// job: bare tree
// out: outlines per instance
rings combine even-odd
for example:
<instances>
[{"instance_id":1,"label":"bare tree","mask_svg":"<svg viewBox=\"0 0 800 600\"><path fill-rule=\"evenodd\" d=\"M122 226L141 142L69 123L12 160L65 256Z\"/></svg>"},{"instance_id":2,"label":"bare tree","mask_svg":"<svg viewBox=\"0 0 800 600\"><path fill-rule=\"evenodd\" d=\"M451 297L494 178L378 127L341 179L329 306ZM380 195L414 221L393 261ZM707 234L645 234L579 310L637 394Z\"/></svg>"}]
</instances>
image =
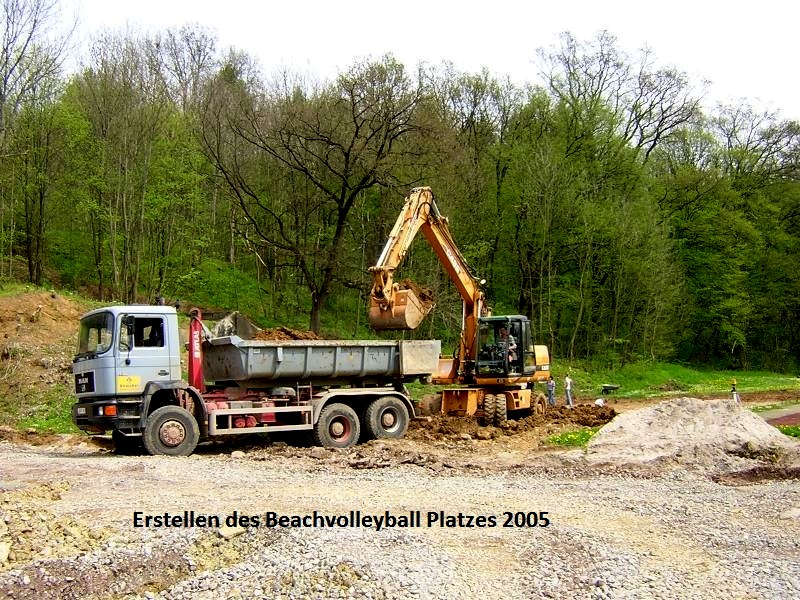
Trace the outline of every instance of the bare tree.
<instances>
[{"instance_id":1,"label":"bare tree","mask_svg":"<svg viewBox=\"0 0 800 600\"><path fill-rule=\"evenodd\" d=\"M6 161L0 179L0 252L9 258L9 272L13 261L14 240L18 230L17 214L22 201L23 226L30 279L37 282L41 281L41 257L44 234L45 207L47 203L49 181L46 174L34 172L36 167L46 165L47 148L19 146L18 142L26 136L16 137L17 147L11 148L13 129L18 116L28 106L34 111L51 101L60 88L57 82L70 33L61 36L53 34L52 27L56 21L57 0L0 0L0 160ZM33 202L32 185L37 188L37 200Z\"/></svg>"},{"instance_id":2,"label":"bare tree","mask_svg":"<svg viewBox=\"0 0 800 600\"><path fill-rule=\"evenodd\" d=\"M348 279L342 267L343 242L352 210L362 195L373 187L393 184L392 168L407 149L400 142L414 129L414 114L421 97L421 88L410 81L401 65L388 57L381 61L357 64L324 90L305 89L296 81L286 76L265 90L247 84L234 64L223 69L206 108L204 135L206 148L237 199L259 243L290 258L311 296L310 328L315 332L321 329L321 309L337 281Z\"/></svg>"},{"instance_id":3,"label":"bare tree","mask_svg":"<svg viewBox=\"0 0 800 600\"><path fill-rule=\"evenodd\" d=\"M210 78L219 65L216 50L216 39L211 33L200 27L184 26L178 29L170 29L148 41L147 49L155 70L159 73L173 101L185 112L198 108L198 104L203 83Z\"/></svg>"},{"instance_id":4,"label":"bare tree","mask_svg":"<svg viewBox=\"0 0 800 600\"><path fill-rule=\"evenodd\" d=\"M777 114L770 112L757 112L751 106L742 105L738 106L719 107L718 115L712 119L710 124L722 147L722 158L725 172L732 177L734 186L746 195L786 177L797 176L800 159L800 123L780 120Z\"/></svg>"},{"instance_id":5,"label":"bare tree","mask_svg":"<svg viewBox=\"0 0 800 600\"><path fill-rule=\"evenodd\" d=\"M0 141L4 139L7 128L25 100L37 88L41 89L44 81L56 77L59 73L70 35L50 36L51 28L56 19L58 0L0 0L0 17L3 26L0 35Z\"/></svg>"},{"instance_id":6,"label":"bare tree","mask_svg":"<svg viewBox=\"0 0 800 600\"><path fill-rule=\"evenodd\" d=\"M652 52L643 49L637 63L633 63L627 55L618 49L615 37L604 30L589 44L580 43L569 33L562 34L561 47L549 54L540 49L540 55L551 70L545 76L551 92L565 109L570 135L567 146L567 156L584 148L594 151L611 152L629 144L642 153L642 160L646 161L654 149L671 134L698 115L700 107L700 96L692 87L686 74L672 68L654 68Z\"/></svg>"}]
</instances>

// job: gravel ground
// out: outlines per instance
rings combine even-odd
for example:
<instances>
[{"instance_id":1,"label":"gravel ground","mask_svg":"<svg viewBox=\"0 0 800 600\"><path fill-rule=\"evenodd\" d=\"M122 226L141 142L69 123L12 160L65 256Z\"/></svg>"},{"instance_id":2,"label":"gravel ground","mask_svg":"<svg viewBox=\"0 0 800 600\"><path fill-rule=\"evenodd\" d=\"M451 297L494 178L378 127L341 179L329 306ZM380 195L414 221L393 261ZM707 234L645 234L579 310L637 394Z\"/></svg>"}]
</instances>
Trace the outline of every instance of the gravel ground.
<instances>
[{"instance_id":1,"label":"gravel ground","mask_svg":"<svg viewBox=\"0 0 800 600\"><path fill-rule=\"evenodd\" d=\"M767 479L748 482L682 464L657 468L589 464L579 452L514 454L494 441L428 444L399 439L336 452L286 447L215 451L184 458L115 456L87 444L37 447L1 442L0 452L0 560L5 542L8 556L0 562L0 595L12 598L287 598L721 598L800 598L800 488L796 479ZM305 515L314 512L333 518L356 510L365 514L402 516L420 510L421 527L266 527L266 514ZM134 528L132 513L181 515L190 510L207 515L259 516L260 527ZM521 521L545 511L549 526L503 527L504 512L521 513ZM451 516L450 527L427 523L428 512ZM485 518L490 527L468 527L468 516Z\"/></svg>"}]
</instances>

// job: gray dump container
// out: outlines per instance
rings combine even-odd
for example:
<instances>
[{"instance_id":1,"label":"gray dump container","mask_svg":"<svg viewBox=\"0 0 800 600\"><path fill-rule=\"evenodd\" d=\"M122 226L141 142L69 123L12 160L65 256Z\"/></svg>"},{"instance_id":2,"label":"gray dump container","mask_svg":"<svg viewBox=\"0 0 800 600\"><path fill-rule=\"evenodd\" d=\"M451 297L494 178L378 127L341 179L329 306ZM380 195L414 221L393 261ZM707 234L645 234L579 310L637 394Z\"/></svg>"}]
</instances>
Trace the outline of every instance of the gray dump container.
<instances>
[{"instance_id":1,"label":"gray dump container","mask_svg":"<svg viewBox=\"0 0 800 600\"><path fill-rule=\"evenodd\" d=\"M236 336L212 338L204 343L204 371L206 379L216 381L236 381L241 382L258 380L274 382L307 380L317 382L334 382L338 380L357 380L383 382L393 379L410 379L428 376L437 371L441 345L439 340L385 341L301 340L279 341L244 340Z\"/></svg>"}]
</instances>

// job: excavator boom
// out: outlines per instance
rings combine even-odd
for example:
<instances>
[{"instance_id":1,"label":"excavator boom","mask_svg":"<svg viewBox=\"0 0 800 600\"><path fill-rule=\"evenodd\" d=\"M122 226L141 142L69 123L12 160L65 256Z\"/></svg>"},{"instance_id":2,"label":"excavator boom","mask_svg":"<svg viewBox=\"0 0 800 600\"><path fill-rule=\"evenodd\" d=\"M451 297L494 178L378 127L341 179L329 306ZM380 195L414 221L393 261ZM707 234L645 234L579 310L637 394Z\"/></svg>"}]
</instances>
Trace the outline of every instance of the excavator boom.
<instances>
[{"instance_id":1,"label":"excavator boom","mask_svg":"<svg viewBox=\"0 0 800 600\"><path fill-rule=\"evenodd\" d=\"M370 326L376 330L408 330L416 328L435 305L432 295L429 291L408 281L395 282L393 278L395 270L405 257L412 242L420 229L458 289L465 304L466 313L475 314L476 307L480 310L483 295L475 278L470 274L465 261L452 238L446 218L440 214L434 200L430 187L420 187L412 190L407 198L376 265L369 269L373 276L369 315Z\"/></svg>"}]
</instances>

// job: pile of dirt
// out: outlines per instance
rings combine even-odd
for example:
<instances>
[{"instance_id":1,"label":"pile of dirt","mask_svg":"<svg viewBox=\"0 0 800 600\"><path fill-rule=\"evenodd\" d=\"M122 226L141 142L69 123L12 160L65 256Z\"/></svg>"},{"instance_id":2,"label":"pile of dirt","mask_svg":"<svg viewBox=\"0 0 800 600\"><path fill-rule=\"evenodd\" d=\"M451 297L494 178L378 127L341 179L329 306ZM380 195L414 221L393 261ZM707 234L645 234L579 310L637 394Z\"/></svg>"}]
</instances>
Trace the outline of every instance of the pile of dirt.
<instances>
[{"instance_id":1,"label":"pile of dirt","mask_svg":"<svg viewBox=\"0 0 800 600\"><path fill-rule=\"evenodd\" d=\"M282 326L276 328L260 330L250 339L268 341L279 341L302 340L317 340L321 338L312 331L305 331L295 330Z\"/></svg>"},{"instance_id":2,"label":"pile of dirt","mask_svg":"<svg viewBox=\"0 0 800 600\"><path fill-rule=\"evenodd\" d=\"M4 298L0 305L0 395L34 385L69 384L71 361L77 341L78 321L85 308L75 301L54 292L29 292Z\"/></svg>"},{"instance_id":3,"label":"pile of dirt","mask_svg":"<svg viewBox=\"0 0 800 600\"><path fill-rule=\"evenodd\" d=\"M411 290L414 294L422 303L424 307L429 307L435 304L436 300L434 292L428 288L423 287L408 279L404 279L398 284L398 288L402 290Z\"/></svg>"},{"instance_id":4,"label":"pile of dirt","mask_svg":"<svg viewBox=\"0 0 800 600\"><path fill-rule=\"evenodd\" d=\"M598 432L588 444L587 459L593 462L611 462L619 464L686 464L701 469L722 469L742 467L742 459L772 463L797 461L800 456L800 444L766 423L763 419L732 400L703 400L695 398L679 398L620 415Z\"/></svg>"},{"instance_id":5,"label":"pile of dirt","mask_svg":"<svg viewBox=\"0 0 800 600\"><path fill-rule=\"evenodd\" d=\"M550 407L542 414L533 414L517 419L510 419L500 427L483 427L479 418L450 416L439 414L433 415L427 420L420 420L412 422L406 437L417 440L443 440L492 439L504 436L514 435L547 427L549 433L553 426L583 426L592 427L604 425L612 420L617 414L614 409L606 406L602 407L587 404L576 406L572 409L560 406Z\"/></svg>"}]
</instances>

